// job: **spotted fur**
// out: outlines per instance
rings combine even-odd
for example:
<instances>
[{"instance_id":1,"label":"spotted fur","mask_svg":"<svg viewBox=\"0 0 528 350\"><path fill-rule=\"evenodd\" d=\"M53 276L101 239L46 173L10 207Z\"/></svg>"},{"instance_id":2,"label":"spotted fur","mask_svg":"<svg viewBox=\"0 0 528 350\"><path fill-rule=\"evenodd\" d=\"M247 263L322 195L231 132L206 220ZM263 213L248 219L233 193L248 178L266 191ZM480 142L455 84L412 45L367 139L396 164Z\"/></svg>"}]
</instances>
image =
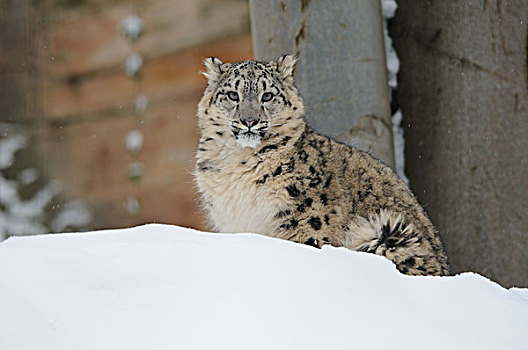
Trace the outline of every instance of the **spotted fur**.
<instances>
[{"instance_id":1,"label":"spotted fur","mask_svg":"<svg viewBox=\"0 0 528 350\"><path fill-rule=\"evenodd\" d=\"M216 58L205 59L208 85L198 106L198 122L202 136L196 157L195 177L205 210L214 229L220 232L254 232L320 247L327 244L378 254L390 258L401 272L412 275L446 275L448 271L447 259L438 235L423 209L406 186L391 169L368 154L319 134L304 122L304 105L294 84L293 73L296 61L295 56L287 55L275 61L265 62L247 61L236 63L224 63Z\"/></svg>"}]
</instances>

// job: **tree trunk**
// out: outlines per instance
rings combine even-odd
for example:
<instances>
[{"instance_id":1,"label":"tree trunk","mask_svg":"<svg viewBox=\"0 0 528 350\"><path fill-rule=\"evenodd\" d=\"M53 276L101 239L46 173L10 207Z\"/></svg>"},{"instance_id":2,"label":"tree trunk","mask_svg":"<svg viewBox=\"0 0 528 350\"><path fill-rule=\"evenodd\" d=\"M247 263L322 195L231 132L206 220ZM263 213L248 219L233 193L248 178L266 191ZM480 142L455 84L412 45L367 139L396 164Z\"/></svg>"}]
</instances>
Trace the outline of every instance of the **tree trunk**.
<instances>
[{"instance_id":1,"label":"tree trunk","mask_svg":"<svg viewBox=\"0 0 528 350\"><path fill-rule=\"evenodd\" d=\"M250 9L255 57L261 60L275 59L282 54L299 52L300 58L296 76L297 85L304 100L307 111L307 120L317 131L369 152L389 165L394 166L391 119L390 114L380 2L358 0L350 1L342 0L329 2L304 0L266 1L250 0Z\"/></svg>"},{"instance_id":2,"label":"tree trunk","mask_svg":"<svg viewBox=\"0 0 528 350\"><path fill-rule=\"evenodd\" d=\"M396 99L403 112L406 143L407 173L414 191L438 227L445 243L453 272L476 271L506 286L528 286L528 172L528 101L527 64L528 2L524 0L498 1L426 1L400 0L398 11L390 29L401 63Z\"/></svg>"}]
</instances>

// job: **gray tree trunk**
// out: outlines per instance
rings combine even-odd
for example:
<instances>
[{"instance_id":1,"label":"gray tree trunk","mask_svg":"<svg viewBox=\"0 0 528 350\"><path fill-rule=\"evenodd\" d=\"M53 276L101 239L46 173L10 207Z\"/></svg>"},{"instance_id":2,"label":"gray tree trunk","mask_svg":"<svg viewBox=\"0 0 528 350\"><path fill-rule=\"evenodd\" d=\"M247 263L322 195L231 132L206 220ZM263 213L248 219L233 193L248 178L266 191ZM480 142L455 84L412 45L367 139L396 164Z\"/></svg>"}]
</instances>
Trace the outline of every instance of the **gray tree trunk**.
<instances>
[{"instance_id":1,"label":"gray tree trunk","mask_svg":"<svg viewBox=\"0 0 528 350\"><path fill-rule=\"evenodd\" d=\"M402 108L405 128L407 171L413 189L439 229L445 243L453 272L476 271L506 286L528 286L528 86L527 66L528 2L524 0L498 1L430 1L398 0L399 9L390 29L401 63L396 100Z\"/></svg>"},{"instance_id":2,"label":"gray tree trunk","mask_svg":"<svg viewBox=\"0 0 528 350\"><path fill-rule=\"evenodd\" d=\"M380 1L346 0L338 0L329 2L304 0L266 1L250 0L250 9L255 57L261 60L271 60L287 53L299 53L300 57L296 75L296 82L305 103L307 111L307 121L318 131L346 143L367 151L390 166L394 166L394 156L391 125Z\"/></svg>"}]
</instances>

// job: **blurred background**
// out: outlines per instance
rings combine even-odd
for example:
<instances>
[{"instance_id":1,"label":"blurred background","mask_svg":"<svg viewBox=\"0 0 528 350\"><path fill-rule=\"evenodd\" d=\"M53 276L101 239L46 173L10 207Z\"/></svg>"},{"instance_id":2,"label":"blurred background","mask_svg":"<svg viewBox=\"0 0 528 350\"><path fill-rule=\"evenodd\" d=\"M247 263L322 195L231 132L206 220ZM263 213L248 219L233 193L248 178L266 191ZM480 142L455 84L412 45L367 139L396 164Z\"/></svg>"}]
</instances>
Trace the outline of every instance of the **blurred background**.
<instances>
[{"instance_id":1,"label":"blurred background","mask_svg":"<svg viewBox=\"0 0 528 350\"><path fill-rule=\"evenodd\" d=\"M124 227L147 222L160 222L204 229L192 176L194 151L198 138L195 114L197 103L205 87L205 79L199 75L204 57L216 55L226 60L244 60L252 57L248 2L240 0L151 0L147 1L69 0L21 1L1 1L0 79L2 180L0 235Z\"/></svg>"}]
</instances>

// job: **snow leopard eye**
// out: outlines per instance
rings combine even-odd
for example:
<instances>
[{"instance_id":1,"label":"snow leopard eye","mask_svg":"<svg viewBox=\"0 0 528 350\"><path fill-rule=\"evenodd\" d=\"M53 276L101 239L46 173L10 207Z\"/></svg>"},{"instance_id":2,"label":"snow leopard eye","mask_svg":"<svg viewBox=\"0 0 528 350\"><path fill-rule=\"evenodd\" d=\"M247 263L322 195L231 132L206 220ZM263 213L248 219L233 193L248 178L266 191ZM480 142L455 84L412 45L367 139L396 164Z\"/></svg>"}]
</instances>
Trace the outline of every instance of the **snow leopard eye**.
<instances>
[{"instance_id":1,"label":"snow leopard eye","mask_svg":"<svg viewBox=\"0 0 528 350\"><path fill-rule=\"evenodd\" d=\"M237 92L231 91L227 93L228 98L231 100L235 102L238 102L239 100L239 96Z\"/></svg>"},{"instance_id":2,"label":"snow leopard eye","mask_svg":"<svg viewBox=\"0 0 528 350\"><path fill-rule=\"evenodd\" d=\"M262 95L261 100L262 102L266 102L270 101L273 97L273 94L270 92L266 92Z\"/></svg>"}]
</instances>

